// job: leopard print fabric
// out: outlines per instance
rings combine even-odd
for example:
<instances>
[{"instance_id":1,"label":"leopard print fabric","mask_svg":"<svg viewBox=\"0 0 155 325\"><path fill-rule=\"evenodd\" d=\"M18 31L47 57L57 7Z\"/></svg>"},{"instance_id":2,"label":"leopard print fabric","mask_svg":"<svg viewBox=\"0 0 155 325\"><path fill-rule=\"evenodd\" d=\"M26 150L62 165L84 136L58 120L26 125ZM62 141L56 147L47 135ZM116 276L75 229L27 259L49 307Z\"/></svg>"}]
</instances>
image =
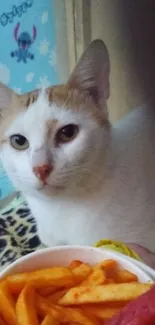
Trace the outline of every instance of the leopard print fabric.
<instances>
[{"instance_id":1,"label":"leopard print fabric","mask_svg":"<svg viewBox=\"0 0 155 325\"><path fill-rule=\"evenodd\" d=\"M5 267L10 264L18 258L39 249L44 248L40 241L37 235L36 223L27 205L19 194L7 208L3 209L0 213L0 271Z\"/></svg>"}]
</instances>

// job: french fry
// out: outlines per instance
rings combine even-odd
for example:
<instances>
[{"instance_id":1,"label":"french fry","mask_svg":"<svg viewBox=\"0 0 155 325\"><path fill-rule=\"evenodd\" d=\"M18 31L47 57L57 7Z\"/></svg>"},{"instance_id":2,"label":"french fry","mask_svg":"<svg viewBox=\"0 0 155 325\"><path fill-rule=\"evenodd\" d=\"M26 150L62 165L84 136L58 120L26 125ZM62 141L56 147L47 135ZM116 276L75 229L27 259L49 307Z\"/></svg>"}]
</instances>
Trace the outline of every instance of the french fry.
<instances>
[{"instance_id":1,"label":"french fry","mask_svg":"<svg viewBox=\"0 0 155 325\"><path fill-rule=\"evenodd\" d=\"M63 290L60 290L52 294L47 297L48 301L50 301L52 303L57 304L58 300L64 296L66 294L67 290L65 289L61 289Z\"/></svg>"},{"instance_id":2,"label":"french fry","mask_svg":"<svg viewBox=\"0 0 155 325\"><path fill-rule=\"evenodd\" d=\"M1 317L0 315L0 325L7 325L7 324Z\"/></svg>"},{"instance_id":3,"label":"french fry","mask_svg":"<svg viewBox=\"0 0 155 325\"><path fill-rule=\"evenodd\" d=\"M35 303L35 292L32 286L30 285L26 285L19 295L16 305L16 309L17 321L18 325L39 325L39 322L36 310Z\"/></svg>"},{"instance_id":4,"label":"french fry","mask_svg":"<svg viewBox=\"0 0 155 325\"><path fill-rule=\"evenodd\" d=\"M49 314L62 324L79 323L77 324L84 325L99 325L99 321L94 317L89 318L82 310L74 308L60 307L62 306L55 305L51 303L44 298L38 295L37 294L36 300L36 304L38 311L39 315L44 316L45 316L48 314Z\"/></svg>"},{"instance_id":5,"label":"french fry","mask_svg":"<svg viewBox=\"0 0 155 325\"><path fill-rule=\"evenodd\" d=\"M72 269L72 272L75 278L76 282L76 283L80 283L86 279L91 273L92 272L92 268L89 264L83 263L74 269Z\"/></svg>"},{"instance_id":6,"label":"french fry","mask_svg":"<svg viewBox=\"0 0 155 325\"><path fill-rule=\"evenodd\" d=\"M123 307L111 307L103 306L105 307L98 305L94 306L88 305L90 306L83 306L82 308L86 313L87 311L87 314L91 315L91 314L103 320L107 320L111 318L114 315L119 312L122 308Z\"/></svg>"},{"instance_id":7,"label":"french fry","mask_svg":"<svg viewBox=\"0 0 155 325\"><path fill-rule=\"evenodd\" d=\"M45 316L44 320L42 321L41 325L59 325L60 323L50 315L46 315L48 316Z\"/></svg>"},{"instance_id":8,"label":"french fry","mask_svg":"<svg viewBox=\"0 0 155 325\"><path fill-rule=\"evenodd\" d=\"M75 269L76 268L82 264L84 263L78 260L73 260L69 265L68 267L71 269Z\"/></svg>"},{"instance_id":9,"label":"french fry","mask_svg":"<svg viewBox=\"0 0 155 325\"><path fill-rule=\"evenodd\" d=\"M17 320L16 317L15 306L15 302L11 294L8 289L7 283L6 281L2 281L0 285L0 314L4 320L8 325L16 325Z\"/></svg>"},{"instance_id":10,"label":"french fry","mask_svg":"<svg viewBox=\"0 0 155 325\"><path fill-rule=\"evenodd\" d=\"M123 283L136 282L138 281L138 277L134 274L131 272L127 270L117 270L117 272L116 270L114 274L114 278L117 284L118 283Z\"/></svg>"},{"instance_id":11,"label":"french fry","mask_svg":"<svg viewBox=\"0 0 155 325\"><path fill-rule=\"evenodd\" d=\"M11 292L15 293L19 293L24 287L26 285L31 283L36 288L43 288L49 286L54 286L59 288L62 287L74 286L75 284L74 275L73 277L72 271L67 268L63 267L52 267L52 268L37 270L37 271L22 273L15 274L8 277L7 280L9 287Z\"/></svg>"},{"instance_id":12,"label":"french fry","mask_svg":"<svg viewBox=\"0 0 155 325\"><path fill-rule=\"evenodd\" d=\"M47 287L40 288L36 291L42 296L45 297L51 295L59 290L61 288L51 286L47 286Z\"/></svg>"},{"instance_id":13,"label":"french fry","mask_svg":"<svg viewBox=\"0 0 155 325\"><path fill-rule=\"evenodd\" d=\"M70 289L59 301L59 304L64 306L69 305L76 305L88 303L99 303L103 302L122 301L127 301L132 300L136 298L151 288L152 284L132 283L125 283L121 284L108 284L97 286L81 286Z\"/></svg>"},{"instance_id":14,"label":"french fry","mask_svg":"<svg viewBox=\"0 0 155 325\"><path fill-rule=\"evenodd\" d=\"M111 278L107 278L105 282L107 284L113 284L117 282L115 280Z\"/></svg>"},{"instance_id":15,"label":"french fry","mask_svg":"<svg viewBox=\"0 0 155 325\"><path fill-rule=\"evenodd\" d=\"M112 270L113 269L117 267L118 265L117 261L116 261L112 259L106 259L106 260L99 262L101 263L95 264L93 268L95 269L98 268L102 268L106 271Z\"/></svg>"},{"instance_id":16,"label":"french fry","mask_svg":"<svg viewBox=\"0 0 155 325\"><path fill-rule=\"evenodd\" d=\"M106 281L107 280L105 271L103 269L99 268L97 269L96 269L88 276L86 280L84 280L81 284L81 286L90 285L92 286L104 284Z\"/></svg>"}]
</instances>

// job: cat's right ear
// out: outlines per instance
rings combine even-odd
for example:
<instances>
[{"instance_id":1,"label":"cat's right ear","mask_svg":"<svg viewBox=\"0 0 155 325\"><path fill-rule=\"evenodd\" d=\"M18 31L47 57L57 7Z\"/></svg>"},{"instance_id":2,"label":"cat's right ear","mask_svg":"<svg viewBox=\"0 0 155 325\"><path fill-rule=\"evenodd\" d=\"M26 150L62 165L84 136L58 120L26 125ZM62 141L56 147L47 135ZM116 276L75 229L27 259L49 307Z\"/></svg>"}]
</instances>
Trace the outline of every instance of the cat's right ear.
<instances>
[{"instance_id":1,"label":"cat's right ear","mask_svg":"<svg viewBox=\"0 0 155 325\"><path fill-rule=\"evenodd\" d=\"M4 120L19 108L20 108L21 104L20 95L19 95L5 85L0 82L0 125L4 118Z\"/></svg>"},{"instance_id":2,"label":"cat's right ear","mask_svg":"<svg viewBox=\"0 0 155 325\"><path fill-rule=\"evenodd\" d=\"M0 83L0 114L3 118L3 114L6 113L4 112L10 108L13 98L13 91L6 86L4 84Z\"/></svg>"}]
</instances>

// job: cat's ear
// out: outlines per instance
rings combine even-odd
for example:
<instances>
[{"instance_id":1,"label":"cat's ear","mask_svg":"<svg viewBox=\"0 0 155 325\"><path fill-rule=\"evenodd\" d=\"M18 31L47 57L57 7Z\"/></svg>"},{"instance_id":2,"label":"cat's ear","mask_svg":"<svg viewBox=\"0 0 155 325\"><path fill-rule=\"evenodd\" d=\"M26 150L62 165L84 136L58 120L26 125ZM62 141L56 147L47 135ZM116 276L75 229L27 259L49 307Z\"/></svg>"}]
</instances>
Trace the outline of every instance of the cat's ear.
<instances>
[{"instance_id":1,"label":"cat's ear","mask_svg":"<svg viewBox=\"0 0 155 325\"><path fill-rule=\"evenodd\" d=\"M17 94L12 90L0 82L0 121L1 123L2 119L13 113L14 107L18 108L20 105L20 96Z\"/></svg>"},{"instance_id":2,"label":"cat's ear","mask_svg":"<svg viewBox=\"0 0 155 325\"><path fill-rule=\"evenodd\" d=\"M13 95L13 91L6 86L4 84L0 83L0 111L3 111L4 109L8 109L10 106L12 102Z\"/></svg>"},{"instance_id":3,"label":"cat's ear","mask_svg":"<svg viewBox=\"0 0 155 325\"><path fill-rule=\"evenodd\" d=\"M74 70L68 82L69 86L78 88L82 90L86 90L92 96L94 101L98 104L108 99L110 91L109 88L109 76L110 68L109 57L107 49L103 41L99 40L94 40L88 47L85 51Z\"/></svg>"}]
</instances>

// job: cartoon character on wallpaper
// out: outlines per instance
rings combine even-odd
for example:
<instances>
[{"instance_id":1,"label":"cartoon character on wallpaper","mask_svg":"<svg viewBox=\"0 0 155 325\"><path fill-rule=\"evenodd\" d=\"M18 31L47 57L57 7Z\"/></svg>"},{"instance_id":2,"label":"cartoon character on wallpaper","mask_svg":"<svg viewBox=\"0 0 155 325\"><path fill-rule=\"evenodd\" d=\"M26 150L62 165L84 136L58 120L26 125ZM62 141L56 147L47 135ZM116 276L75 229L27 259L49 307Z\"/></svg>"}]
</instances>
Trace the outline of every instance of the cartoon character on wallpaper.
<instances>
[{"instance_id":1,"label":"cartoon character on wallpaper","mask_svg":"<svg viewBox=\"0 0 155 325\"><path fill-rule=\"evenodd\" d=\"M15 57L17 58L17 62L22 62L27 63L27 59L29 59L33 60L34 58L34 54L32 54L29 50L31 46L34 42L36 38L37 34L37 30L35 26L33 26L33 34L32 36L27 32L26 31L19 34L20 23L19 23L15 26L14 33L14 38L18 45L18 49L14 51L11 52L11 57Z\"/></svg>"}]
</instances>

